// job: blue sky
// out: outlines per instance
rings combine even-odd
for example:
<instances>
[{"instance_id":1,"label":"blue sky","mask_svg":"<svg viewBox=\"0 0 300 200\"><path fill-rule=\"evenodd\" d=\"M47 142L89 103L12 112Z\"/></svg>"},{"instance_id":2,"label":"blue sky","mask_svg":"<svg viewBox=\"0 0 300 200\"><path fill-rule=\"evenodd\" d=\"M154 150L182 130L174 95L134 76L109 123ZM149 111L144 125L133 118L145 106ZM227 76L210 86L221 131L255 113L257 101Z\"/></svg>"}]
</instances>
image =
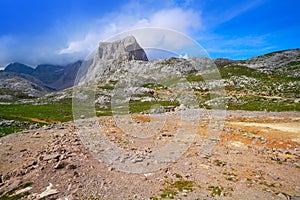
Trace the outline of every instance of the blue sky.
<instances>
[{"instance_id":1,"label":"blue sky","mask_svg":"<svg viewBox=\"0 0 300 200\"><path fill-rule=\"evenodd\" d=\"M130 1L120 0L111 1L89 0L0 0L0 68L11 62L22 62L33 66L40 63L48 63L63 64L82 58L97 47L99 41L105 40L115 34L136 28L151 27L167 28L184 33L202 45L212 58L221 57L236 59L243 59L273 51L300 47L300 17L299 13L300 1L296 0L185 0L178 1L172 0L161 1L147 0L142 1L134 0Z\"/></svg>"}]
</instances>

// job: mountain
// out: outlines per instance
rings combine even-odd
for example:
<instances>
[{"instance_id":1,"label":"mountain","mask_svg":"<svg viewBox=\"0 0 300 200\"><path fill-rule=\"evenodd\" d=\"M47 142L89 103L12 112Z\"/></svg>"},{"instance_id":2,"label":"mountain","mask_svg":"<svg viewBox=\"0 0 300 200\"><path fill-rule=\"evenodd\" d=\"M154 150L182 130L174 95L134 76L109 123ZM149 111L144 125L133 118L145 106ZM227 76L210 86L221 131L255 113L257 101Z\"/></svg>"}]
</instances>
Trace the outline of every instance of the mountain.
<instances>
[{"instance_id":1,"label":"mountain","mask_svg":"<svg viewBox=\"0 0 300 200\"><path fill-rule=\"evenodd\" d=\"M141 47L133 36L129 36L125 38L117 41L111 42L100 42L98 49L94 57L91 65L87 65L85 71L87 71L85 78L87 80L93 80L97 77L102 75L104 73L114 70L118 67L120 63L125 62L132 61L130 60L137 61L148 61L147 55L142 47Z\"/></svg>"},{"instance_id":2,"label":"mountain","mask_svg":"<svg viewBox=\"0 0 300 200\"><path fill-rule=\"evenodd\" d=\"M3 72L1 73L0 74L0 100L3 101L12 101L20 99L30 99L38 97L50 92L54 91L53 89L46 86L40 81L29 75L25 74L20 74L13 72Z\"/></svg>"},{"instance_id":3,"label":"mountain","mask_svg":"<svg viewBox=\"0 0 300 200\"><path fill-rule=\"evenodd\" d=\"M31 75L34 71L34 69L33 68L21 63L15 62L16 63L12 63L7 66L6 67L4 71L7 72L12 72L26 74Z\"/></svg>"},{"instance_id":4,"label":"mountain","mask_svg":"<svg viewBox=\"0 0 300 200\"><path fill-rule=\"evenodd\" d=\"M291 110L300 110L300 49L292 49L274 52L244 60L232 60L223 58L213 59L196 57L186 58L175 58L151 60L149 61L145 52L133 36L112 42L100 42L97 51L92 59L83 62L79 61L65 66L44 64L33 69L28 66L16 63L10 65L1 73L8 73L12 76L19 77L43 87L45 91L61 90L56 93L50 93L36 100L37 103L69 102L73 96L73 89L65 89L72 87L77 75L79 88L90 84L90 90L95 91L95 103L99 112L106 113L111 112L111 100L129 101L132 112L145 111L157 104L162 104L165 109L180 106L196 106L210 108L218 106L225 106L229 109L258 110L270 110L274 111ZM182 92L190 95L177 95Z\"/></svg>"},{"instance_id":5,"label":"mountain","mask_svg":"<svg viewBox=\"0 0 300 200\"><path fill-rule=\"evenodd\" d=\"M24 64L18 63L11 63L2 71L0 73L8 73L12 76L18 77L42 86L43 87L50 89L50 91L61 90L67 88L72 87L77 74L77 72L81 65L82 61L76 61L78 62L68 64L64 66L59 65L43 64L37 65L35 69Z\"/></svg>"},{"instance_id":6,"label":"mountain","mask_svg":"<svg viewBox=\"0 0 300 200\"><path fill-rule=\"evenodd\" d=\"M76 80L77 73L80 67L81 67L82 61L77 61L77 62L69 64L64 66L61 76L58 77L60 78L53 77L57 79L49 85L57 89L57 90L61 90L72 87L74 84L75 78Z\"/></svg>"},{"instance_id":7,"label":"mountain","mask_svg":"<svg viewBox=\"0 0 300 200\"><path fill-rule=\"evenodd\" d=\"M183 107L198 106L207 108L222 107L226 106L227 109L260 110L280 111L285 110L300 110L300 49L293 49L282 51L274 52L244 60L233 60L221 58L213 60L206 58L193 57L188 59L180 58L174 58L154 60L149 61L142 59L131 59L127 56L120 56L126 53L124 46L126 39L109 43L100 43L92 64L88 69L86 75L81 81L79 85L90 85L96 87L95 96L95 104L99 106L99 112L108 114L111 110L112 102L117 101L121 103L128 102L132 107L129 111L144 111L149 109L156 104L164 105L165 109L179 106ZM177 93L191 93L192 90L193 95L181 95ZM108 57L106 52L111 52Z\"/></svg>"},{"instance_id":8,"label":"mountain","mask_svg":"<svg viewBox=\"0 0 300 200\"><path fill-rule=\"evenodd\" d=\"M147 55L146 54L143 48L137 43L136 39L132 36L128 36L120 40L112 42L100 42L97 53L96 54L94 60L100 59L105 60L139 60L148 61Z\"/></svg>"}]
</instances>

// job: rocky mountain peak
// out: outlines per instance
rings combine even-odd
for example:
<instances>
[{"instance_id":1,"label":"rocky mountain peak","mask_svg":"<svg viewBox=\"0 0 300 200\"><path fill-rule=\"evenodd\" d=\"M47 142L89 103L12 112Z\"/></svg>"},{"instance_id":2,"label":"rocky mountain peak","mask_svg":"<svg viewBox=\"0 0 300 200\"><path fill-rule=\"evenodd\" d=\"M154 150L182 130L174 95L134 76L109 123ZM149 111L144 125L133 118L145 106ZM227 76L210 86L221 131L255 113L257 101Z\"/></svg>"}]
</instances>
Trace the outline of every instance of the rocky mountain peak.
<instances>
[{"instance_id":1,"label":"rocky mountain peak","mask_svg":"<svg viewBox=\"0 0 300 200\"><path fill-rule=\"evenodd\" d=\"M100 42L97 53L95 57L96 59L109 60L117 60L122 61L135 60L139 60L148 61L148 59L145 52L140 46L137 42L134 36L129 36L125 38L117 41L111 42Z\"/></svg>"},{"instance_id":2,"label":"rocky mountain peak","mask_svg":"<svg viewBox=\"0 0 300 200\"><path fill-rule=\"evenodd\" d=\"M11 63L5 67L4 72L14 72L26 74L32 74L34 70L33 68L23 64L22 63L14 62L15 63Z\"/></svg>"}]
</instances>

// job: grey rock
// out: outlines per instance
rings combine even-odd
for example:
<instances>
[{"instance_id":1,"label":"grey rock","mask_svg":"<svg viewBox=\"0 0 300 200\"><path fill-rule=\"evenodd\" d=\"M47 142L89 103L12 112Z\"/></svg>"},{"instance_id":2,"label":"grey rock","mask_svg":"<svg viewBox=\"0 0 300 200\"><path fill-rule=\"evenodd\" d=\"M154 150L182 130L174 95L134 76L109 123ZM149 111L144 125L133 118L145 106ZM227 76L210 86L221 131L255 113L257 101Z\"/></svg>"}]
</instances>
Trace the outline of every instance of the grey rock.
<instances>
[{"instance_id":1,"label":"grey rock","mask_svg":"<svg viewBox=\"0 0 300 200\"><path fill-rule=\"evenodd\" d=\"M26 168L28 168L32 166L37 164L37 160L34 159L34 160L29 161L26 166Z\"/></svg>"},{"instance_id":2,"label":"grey rock","mask_svg":"<svg viewBox=\"0 0 300 200\"><path fill-rule=\"evenodd\" d=\"M94 59L94 62L97 61L97 57L98 59L107 60L117 60L122 61L135 60L139 60L148 61L148 59L144 50L142 49L133 36L131 36L124 38L124 39L113 42L100 42L98 49L98 51Z\"/></svg>"},{"instance_id":3,"label":"grey rock","mask_svg":"<svg viewBox=\"0 0 300 200\"><path fill-rule=\"evenodd\" d=\"M43 157L43 159L44 161L53 160L55 159L58 160L60 156L60 154L49 154L51 155L47 155Z\"/></svg>"},{"instance_id":4,"label":"grey rock","mask_svg":"<svg viewBox=\"0 0 300 200\"><path fill-rule=\"evenodd\" d=\"M66 166L66 169L76 169L77 167L77 166L73 164L70 164Z\"/></svg>"},{"instance_id":5,"label":"grey rock","mask_svg":"<svg viewBox=\"0 0 300 200\"><path fill-rule=\"evenodd\" d=\"M54 167L54 169L62 169L68 165L68 163L64 161L59 161Z\"/></svg>"},{"instance_id":6,"label":"grey rock","mask_svg":"<svg viewBox=\"0 0 300 200\"><path fill-rule=\"evenodd\" d=\"M277 195L280 199L285 200L289 200L289 198L283 194L281 193L280 193Z\"/></svg>"},{"instance_id":7,"label":"grey rock","mask_svg":"<svg viewBox=\"0 0 300 200\"><path fill-rule=\"evenodd\" d=\"M289 198L291 199L289 200L300 200L300 196L293 196Z\"/></svg>"}]
</instances>

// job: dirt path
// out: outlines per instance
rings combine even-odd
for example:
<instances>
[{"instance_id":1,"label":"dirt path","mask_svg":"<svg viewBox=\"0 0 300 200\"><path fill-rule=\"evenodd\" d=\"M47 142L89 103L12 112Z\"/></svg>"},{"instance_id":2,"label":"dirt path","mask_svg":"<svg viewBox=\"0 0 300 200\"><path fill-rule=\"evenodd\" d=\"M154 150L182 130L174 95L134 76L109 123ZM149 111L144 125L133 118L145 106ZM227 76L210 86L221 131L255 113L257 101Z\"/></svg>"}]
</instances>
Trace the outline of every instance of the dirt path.
<instances>
[{"instance_id":1,"label":"dirt path","mask_svg":"<svg viewBox=\"0 0 300 200\"><path fill-rule=\"evenodd\" d=\"M34 122L43 123L62 123L58 120L52 119L51 118L43 119L34 118L26 117L16 116L19 118L26 119Z\"/></svg>"}]
</instances>

